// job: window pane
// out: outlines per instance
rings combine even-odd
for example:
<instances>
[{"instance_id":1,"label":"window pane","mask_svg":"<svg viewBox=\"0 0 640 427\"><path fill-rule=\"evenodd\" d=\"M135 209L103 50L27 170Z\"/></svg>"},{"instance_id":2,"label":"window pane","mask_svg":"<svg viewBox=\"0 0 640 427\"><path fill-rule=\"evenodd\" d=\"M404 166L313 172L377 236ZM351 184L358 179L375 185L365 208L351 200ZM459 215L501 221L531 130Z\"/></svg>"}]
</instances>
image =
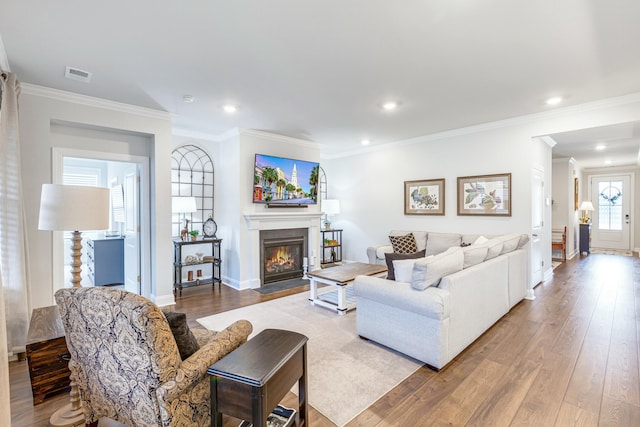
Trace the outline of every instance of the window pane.
<instances>
[{"instance_id":1,"label":"window pane","mask_svg":"<svg viewBox=\"0 0 640 427\"><path fill-rule=\"evenodd\" d=\"M620 181L599 182L598 212L599 216L598 225L599 229L608 230L622 230L622 222L623 218L622 211L622 204L623 200L622 196L622 182Z\"/></svg>"}]
</instances>

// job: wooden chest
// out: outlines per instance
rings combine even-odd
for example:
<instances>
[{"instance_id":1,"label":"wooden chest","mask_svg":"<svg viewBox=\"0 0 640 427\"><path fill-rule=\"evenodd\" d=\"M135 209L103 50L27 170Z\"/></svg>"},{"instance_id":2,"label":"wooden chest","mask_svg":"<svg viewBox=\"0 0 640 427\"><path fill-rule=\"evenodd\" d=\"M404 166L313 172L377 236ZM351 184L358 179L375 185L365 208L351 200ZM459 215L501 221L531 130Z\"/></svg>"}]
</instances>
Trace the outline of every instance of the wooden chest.
<instances>
[{"instance_id":1,"label":"wooden chest","mask_svg":"<svg viewBox=\"0 0 640 427\"><path fill-rule=\"evenodd\" d=\"M70 357L67 348L64 329L59 314L57 305L49 307L33 309L27 339L26 351L32 388L34 406L42 402L45 398L63 391L69 391L70 384L68 362Z\"/></svg>"}]
</instances>

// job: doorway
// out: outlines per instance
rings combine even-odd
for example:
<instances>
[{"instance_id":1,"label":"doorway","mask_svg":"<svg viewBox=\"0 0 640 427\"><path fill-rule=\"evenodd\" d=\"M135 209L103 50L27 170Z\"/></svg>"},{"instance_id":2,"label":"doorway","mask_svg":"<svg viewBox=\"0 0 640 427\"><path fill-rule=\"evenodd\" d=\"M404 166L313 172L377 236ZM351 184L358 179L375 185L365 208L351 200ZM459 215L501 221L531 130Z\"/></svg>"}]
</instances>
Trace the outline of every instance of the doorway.
<instances>
[{"instance_id":1,"label":"doorway","mask_svg":"<svg viewBox=\"0 0 640 427\"><path fill-rule=\"evenodd\" d=\"M631 220L632 214L631 210L634 205L634 192L632 186L633 178L632 174L589 176L589 182L590 188L589 193L594 209L591 215L592 219L591 236L591 247L602 249L622 250L627 251L631 249L632 224Z\"/></svg>"},{"instance_id":2,"label":"doorway","mask_svg":"<svg viewBox=\"0 0 640 427\"><path fill-rule=\"evenodd\" d=\"M110 210L110 226L108 230L96 231L82 231L83 261L82 286L94 286L87 274L85 249L88 239L105 240L119 239L124 259L123 278L122 283L114 284L127 290L147 297L151 297L150 272L150 247L149 230L139 224L149 224L148 158L114 153L105 153L54 147L54 182L61 184L92 185L109 188L111 193ZM65 234L60 232L58 236L54 233L54 245L53 250L54 266L64 266L54 269L54 288L59 289L68 283L67 271L69 247Z\"/></svg>"}]
</instances>

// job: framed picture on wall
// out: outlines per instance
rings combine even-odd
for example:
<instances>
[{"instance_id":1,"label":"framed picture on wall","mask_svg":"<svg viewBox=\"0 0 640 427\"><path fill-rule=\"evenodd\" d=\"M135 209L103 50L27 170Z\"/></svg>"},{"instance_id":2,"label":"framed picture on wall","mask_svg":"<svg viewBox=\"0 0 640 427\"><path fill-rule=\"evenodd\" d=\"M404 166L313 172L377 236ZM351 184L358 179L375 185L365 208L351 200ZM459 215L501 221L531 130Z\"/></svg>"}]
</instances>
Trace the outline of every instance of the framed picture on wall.
<instances>
[{"instance_id":1,"label":"framed picture on wall","mask_svg":"<svg viewBox=\"0 0 640 427\"><path fill-rule=\"evenodd\" d=\"M579 181L577 177L575 177L574 180L574 211L578 210L579 208Z\"/></svg>"},{"instance_id":2,"label":"framed picture on wall","mask_svg":"<svg viewBox=\"0 0 640 427\"><path fill-rule=\"evenodd\" d=\"M457 215L462 216L466 215L473 216L511 216L511 173L487 175L460 177L457 178Z\"/></svg>"},{"instance_id":3,"label":"framed picture on wall","mask_svg":"<svg viewBox=\"0 0 640 427\"><path fill-rule=\"evenodd\" d=\"M445 178L440 179L404 181L404 211L405 215L445 215Z\"/></svg>"}]
</instances>

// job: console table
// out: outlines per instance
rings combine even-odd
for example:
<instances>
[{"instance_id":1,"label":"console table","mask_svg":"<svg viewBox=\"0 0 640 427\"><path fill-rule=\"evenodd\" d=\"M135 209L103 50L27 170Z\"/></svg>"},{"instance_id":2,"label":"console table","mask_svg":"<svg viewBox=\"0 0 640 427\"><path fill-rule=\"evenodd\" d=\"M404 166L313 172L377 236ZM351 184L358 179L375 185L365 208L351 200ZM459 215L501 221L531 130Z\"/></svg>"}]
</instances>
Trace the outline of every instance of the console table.
<instances>
[{"instance_id":1,"label":"console table","mask_svg":"<svg viewBox=\"0 0 640 427\"><path fill-rule=\"evenodd\" d=\"M579 242L580 256L584 252L590 255L590 234L591 224L585 224L581 223L579 226Z\"/></svg>"},{"instance_id":2,"label":"console table","mask_svg":"<svg viewBox=\"0 0 640 427\"><path fill-rule=\"evenodd\" d=\"M266 329L211 366L207 371L211 378L211 427L222 426L222 413L249 421L255 426L265 426L268 415L278 404L295 383L298 382L298 427L306 426L308 422L307 387L307 337L296 332L274 329Z\"/></svg>"}]
</instances>

